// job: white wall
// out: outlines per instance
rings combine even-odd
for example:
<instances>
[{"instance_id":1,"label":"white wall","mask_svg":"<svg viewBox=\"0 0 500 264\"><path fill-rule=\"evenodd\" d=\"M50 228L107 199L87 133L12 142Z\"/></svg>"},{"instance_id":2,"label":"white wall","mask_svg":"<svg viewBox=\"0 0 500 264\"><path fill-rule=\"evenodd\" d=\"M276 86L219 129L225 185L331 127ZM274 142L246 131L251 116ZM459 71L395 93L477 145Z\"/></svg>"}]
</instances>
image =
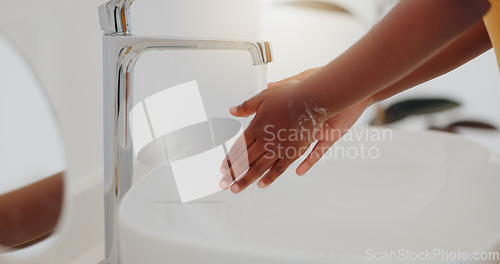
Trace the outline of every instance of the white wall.
<instances>
[{"instance_id":1,"label":"white wall","mask_svg":"<svg viewBox=\"0 0 500 264\"><path fill-rule=\"evenodd\" d=\"M2 0L0 11L0 27L17 45L31 63L46 89L58 115L68 147L70 174L74 181L102 169L102 79L101 32L96 9L104 0L43 0L10 1ZM357 40L369 28L369 22L375 19L376 2L363 0L330 0L336 3L343 3L345 7L356 12L356 18L327 12L305 10L277 5L280 0L139 0L134 3L132 12L134 33L241 39L263 39L272 41L275 61L269 66L269 80L275 81L312 67L320 66L330 61ZM490 70L493 63L490 56L465 69L472 76L465 80L461 78L444 78L437 83L425 85L433 89L419 89L430 94L442 93L462 94L476 115L494 118L491 114L497 107L499 81L498 74ZM479 93L470 94L471 89L482 89ZM477 73L488 77L473 78ZM461 72L454 76L467 76ZM480 87L472 88L480 82ZM499 123L498 117L494 122Z\"/></svg>"},{"instance_id":2,"label":"white wall","mask_svg":"<svg viewBox=\"0 0 500 264\"><path fill-rule=\"evenodd\" d=\"M58 248L57 257L60 263L68 263L93 248L98 251L90 258L101 260L103 253L102 241L104 232L102 194L102 32L100 28L97 8L106 0L37 0L15 1L0 0L0 30L11 38L34 68L47 92L59 119L67 147L68 153L70 193L66 203L69 207L67 216L61 225L62 245ZM134 3L132 14L134 33L178 36L241 39L253 39L257 37L257 2L245 0L139 0ZM40 257L35 263L55 263ZM158 67L161 65L151 65L148 67ZM56 257L48 254L48 258Z\"/></svg>"},{"instance_id":3,"label":"white wall","mask_svg":"<svg viewBox=\"0 0 500 264\"><path fill-rule=\"evenodd\" d=\"M269 81L277 81L296 74L310 68L323 66L339 55L361 37L371 26L376 19L376 1L356 0L326 0L334 4L337 4L352 12L352 15L334 12L283 5L283 0L261 0L260 25L259 32L262 39L271 41L274 53L274 60L269 66Z\"/></svg>"},{"instance_id":4,"label":"white wall","mask_svg":"<svg viewBox=\"0 0 500 264\"><path fill-rule=\"evenodd\" d=\"M105 0L36 0L14 1L0 0L0 29L13 39L35 69L47 91L58 115L67 144L69 159L70 174L73 182L84 181L87 174L99 177L102 166L102 78L101 33L96 9ZM258 39L271 40L276 58L269 68L269 80L274 81L292 75L311 67L321 66L334 58L360 37L368 26L351 17L316 11L295 9L275 6L278 0L138 0L133 5L134 32L148 34L244 39ZM459 95L471 109L470 116L483 116L494 119L499 110L498 104L500 81L498 72L494 66L494 60L490 53L455 73L456 79L451 75L419 88L420 94L409 92L406 96L415 96L427 93L434 95L442 93ZM86 237L76 231L73 237L85 241L85 245L90 245L102 237L102 229L93 229L103 218L94 211L102 212L100 197L91 202L97 208L89 208L89 197L96 197L102 188L98 183L88 179L92 184L80 184L83 188L88 185L97 186L75 208L77 221L73 219L74 229L85 232ZM365 0L342 0L349 8L354 8L368 21L374 18L374 2ZM76 253L68 251L67 258L71 259ZM87 234L89 230L95 230L94 234ZM498 113L495 120L498 124Z\"/></svg>"},{"instance_id":5,"label":"white wall","mask_svg":"<svg viewBox=\"0 0 500 264\"><path fill-rule=\"evenodd\" d=\"M387 1L387 6L378 6L384 1L348 0L326 0L330 2L339 4L349 10L354 12L355 16L349 16L344 14L279 5L284 1L278 0L262 0L262 6L260 32L262 38L272 41L275 61L269 65L269 81L276 81L291 76L309 68L321 66L332 60L356 41L369 29L371 23L377 20L378 7L385 7L382 11L387 12L396 1ZM410 98L418 98L441 97L455 99L463 104L459 109L428 117L413 117L396 124L394 128L410 130L427 130L431 119L436 126L446 126L454 121L463 120L473 120L484 121L500 127L500 121L498 101L500 97L500 76L494 53L492 50L448 74L389 99L381 105L387 106L392 103ZM489 135L467 131L467 136L472 138L500 153L500 136L495 133ZM372 119L375 112L373 108L360 118L358 124L368 124Z\"/></svg>"},{"instance_id":6,"label":"white wall","mask_svg":"<svg viewBox=\"0 0 500 264\"><path fill-rule=\"evenodd\" d=\"M43 0L10 1L2 0L0 12L0 29L10 37L33 66L43 85L46 89L57 113L68 148L70 175L73 182L102 168L102 73L101 36L97 8L105 0ZM151 34L175 36L242 39L262 39L272 41L276 60L270 65L269 72L270 80L276 80L299 72L310 67L319 66L326 63L345 49L364 33L366 27L351 17L338 16L334 14L292 9L276 6L277 0L140 0L134 2L132 9L133 31L139 34ZM369 20L373 5L367 4L365 0L342 1L347 3L346 7L358 10L360 16Z\"/></svg>"},{"instance_id":7,"label":"white wall","mask_svg":"<svg viewBox=\"0 0 500 264\"><path fill-rule=\"evenodd\" d=\"M102 168L102 61L101 36L97 8L104 0L39 0L12 1L2 0L0 11L0 29L14 41L35 69L48 93L57 113L68 148L70 174L73 183ZM134 33L149 34L241 39L254 39L257 35L257 2L242 0L139 0L134 3L132 14Z\"/></svg>"}]
</instances>

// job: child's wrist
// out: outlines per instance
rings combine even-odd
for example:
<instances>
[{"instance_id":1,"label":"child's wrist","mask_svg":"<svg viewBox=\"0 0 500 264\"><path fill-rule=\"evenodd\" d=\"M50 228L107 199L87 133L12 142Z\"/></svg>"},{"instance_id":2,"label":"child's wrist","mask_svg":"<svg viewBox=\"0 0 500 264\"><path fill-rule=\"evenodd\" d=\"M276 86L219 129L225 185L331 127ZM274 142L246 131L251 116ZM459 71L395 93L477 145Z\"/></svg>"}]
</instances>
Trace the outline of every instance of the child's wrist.
<instances>
[{"instance_id":1,"label":"child's wrist","mask_svg":"<svg viewBox=\"0 0 500 264\"><path fill-rule=\"evenodd\" d=\"M323 102L322 97L321 99L321 94L316 92L315 90L310 87L305 86L303 81L298 81L293 84L293 88L296 95L296 97L311 107L321 120L321 121L325 121L329 118L335 114L331 109L331 107Z\"/></svg>"},{"instance_id":2,"label":"child's wrist","mask_svg":"<svg viewBox=\"0 0 500 264\"><path fill-rule=\"evenodd\" d=\"M326 119L325 120L343 111L345 109L336 109L336 106L340 104L329 97L322 94L312 87L307 87L303 81L298 81L293 84L295 91L296 95L304 100L315 106L317 109L321 109L321 112L325 114L321 116ZM373 95L357 102L362 104L363 109L365 110L373 105L378 102L376 96ZM340 98L338 95L336 98Z\"/></svg>"}]
</instances>

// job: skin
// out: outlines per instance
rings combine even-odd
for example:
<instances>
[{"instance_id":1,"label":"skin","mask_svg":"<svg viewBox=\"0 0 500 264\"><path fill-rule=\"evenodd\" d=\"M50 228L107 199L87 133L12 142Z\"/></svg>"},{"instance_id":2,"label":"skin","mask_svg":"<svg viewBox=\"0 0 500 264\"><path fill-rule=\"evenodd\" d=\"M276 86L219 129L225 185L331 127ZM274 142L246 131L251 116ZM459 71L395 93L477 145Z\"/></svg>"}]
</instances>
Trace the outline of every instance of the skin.
<instances>
[{"instance_id":1,"label":"skin","mask_svg":"<svg viewBox=\"0 0 500 264\"><path fill-rule=\"evenodd\" d=\"M367 107L374 103L385 99L414 86L443 74L459 66L489 49L491 45L482 20L489 8L489 2L485 0L403 0L378 24L361 39L343 54L324 67L310 70L298 75L271 85L272 89L268 89L230 110L234 116L241 117L257 114L242 136L230 150L227 159L232 162L223 162L221 169L223 176L220 185L223 189L228 188L233 178L238 179L231 187L231 192L238 193L260 178L257 186L265 188L274 181L313 143L318 140L312 152L297 169L297 175L304 175L326 151L336 141L352 126ZM269 137L267 132L276 133L286 131L285 135L291 136L298 131L315 135L297 140L281 140ZM344 131L336 137L325 138L324 133L333 130Z\"/></svg>"},{"instance_id":2,"label":"skin","mask_svg":"<svg viewBox=\"0 0 500 264\"><path fill-rule=\"evenodd\" d=\"M55 228L58 222L62 209L63 201L64 179L63 173L59 173L24 187L8 193L0 195L0 246L10 248L22 248L30 245L47 237Z\"/></svg>"}]
</instances>

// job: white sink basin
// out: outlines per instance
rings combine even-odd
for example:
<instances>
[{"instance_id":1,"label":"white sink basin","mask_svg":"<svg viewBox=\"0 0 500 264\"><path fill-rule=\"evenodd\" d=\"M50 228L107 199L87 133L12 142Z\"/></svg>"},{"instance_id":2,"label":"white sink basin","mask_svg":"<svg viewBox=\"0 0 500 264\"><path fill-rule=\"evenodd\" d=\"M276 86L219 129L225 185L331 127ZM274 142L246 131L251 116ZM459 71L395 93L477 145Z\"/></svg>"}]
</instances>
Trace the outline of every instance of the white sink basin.
<instances>
[{"instance_id":1,"label":"white sink basin","mask_svg":"<svg viewBox=\"0 0 500 264\"><path fill-rule=\"evenodd\" d=\"M127 194L119 209L120 240L123 263L183 263L247 264L268 263L373 263L373 258L381 259L385 253L405 251L408 258L429 250L441 250L441 255L434 258L435 262L458 263L498 263L498 260L484 261L451 261L454 253L469 252L472 259L474 252L500 251L500 158L486 148L461 137L440 133L392 132L392 138L377 139L372 136L382 130L354 130L353 135L369 135L371 139L364 136L361 141L344 140L337 145L337 157L318 164L305 177L297 177L292 168L266 191L253 187L237 195L225 191L191 203L181 204L170 169L166 166L160 167L148 175ZM375 159L342 157L341 147L353 156L355 148L359 150L363 145L367 149L378 149L379 157ZM410 263L409 259L393 259L395 263Z\"/></svg>"}]
</instances>

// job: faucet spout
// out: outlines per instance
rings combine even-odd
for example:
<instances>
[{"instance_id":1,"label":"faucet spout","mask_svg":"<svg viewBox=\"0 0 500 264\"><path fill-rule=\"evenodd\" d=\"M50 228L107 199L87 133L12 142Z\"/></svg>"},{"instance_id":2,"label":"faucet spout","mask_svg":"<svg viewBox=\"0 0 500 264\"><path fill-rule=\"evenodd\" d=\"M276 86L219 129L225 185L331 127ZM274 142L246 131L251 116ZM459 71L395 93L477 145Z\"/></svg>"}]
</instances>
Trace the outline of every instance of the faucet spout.
<instances>
[{"instance_id":1,"label":"faucet spout","mask_svg":"<svg viewBox=\"0 0 500 264\"><path fill-rule=\"evenodd\" d=\"M227 40L183 38L159 37L145 37L133 35L126 36L108 36L109 40L118 44L118 46L114 45L115 51L123 54L127 54L130 57L139 58L144 52L155 50L246 50L250 53L254 65L266 64L272 61L272 57L271 46L269 42L259 41L247 41Z\"/></svg>"}]
</instances>

